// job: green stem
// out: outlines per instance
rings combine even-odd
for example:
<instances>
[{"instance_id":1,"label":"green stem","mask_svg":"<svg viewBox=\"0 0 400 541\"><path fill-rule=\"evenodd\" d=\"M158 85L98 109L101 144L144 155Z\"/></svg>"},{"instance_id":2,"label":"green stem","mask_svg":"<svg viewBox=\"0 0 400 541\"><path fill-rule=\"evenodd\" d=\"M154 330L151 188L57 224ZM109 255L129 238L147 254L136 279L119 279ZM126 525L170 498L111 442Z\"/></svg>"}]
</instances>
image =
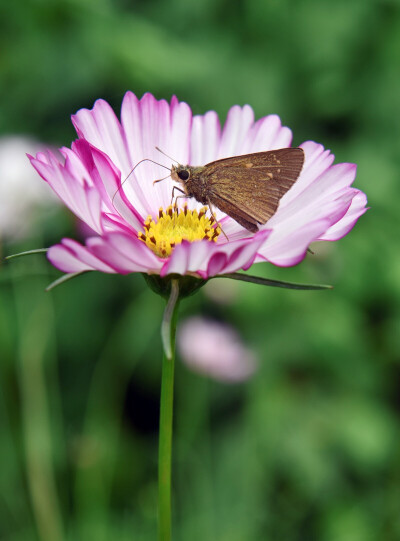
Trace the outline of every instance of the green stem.
<instances>
[{"instance_id":1,"label":"green stem","mask_svg":"<svg viewBox=\"0 0 400 541\"><path fill-rule=\"evenodd\" d=\"M160 409L159 448L159 500L158 515L159 541L171 541L171 467L172 445L173 417L173 399L174 377L175 347L175 339L177 318L179 303L179 285L178 280L171 280L171 293L164 314L162 326L162 335L164 352L163 358Z\"/></svg>"}]
</instances>

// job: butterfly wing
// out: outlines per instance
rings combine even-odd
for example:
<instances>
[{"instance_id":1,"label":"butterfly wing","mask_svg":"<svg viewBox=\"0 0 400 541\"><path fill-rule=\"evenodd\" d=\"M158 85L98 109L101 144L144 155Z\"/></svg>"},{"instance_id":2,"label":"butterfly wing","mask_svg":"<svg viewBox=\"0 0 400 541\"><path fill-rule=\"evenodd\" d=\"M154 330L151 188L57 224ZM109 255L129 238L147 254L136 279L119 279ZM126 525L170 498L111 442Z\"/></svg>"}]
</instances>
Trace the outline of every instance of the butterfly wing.
<instances>
[{"instance_id":1,"label":"butterfly wing","mask_svg":"<svg viewBox=\"0 0 400 541\"><path fill-rule=\"evenodd\" d=\"M241 209L234 204L230 201L219 196L214 196L211 204L211 199L208 204L208 206L214 205L220 210L230 216L241 225L246 229L254 233L258 231L258 222L246 211Z\"/></svg>"},{"instance_id":2,"label":"butterfly wing","mask_svg":"<svg viewBox=\"0 0 400 541\"><path fill-rule=\"evenodd\" d=\"M292 186L299 176L304 162L304 151L300 148L289 148L257 153L218 160L205 166L203 174L208 188L211 202L221 210L232 217L247 229L254 232L258 229L257 224L264 224L273 216L277 209L281 198Z\"/></svg>"}]
</instances>

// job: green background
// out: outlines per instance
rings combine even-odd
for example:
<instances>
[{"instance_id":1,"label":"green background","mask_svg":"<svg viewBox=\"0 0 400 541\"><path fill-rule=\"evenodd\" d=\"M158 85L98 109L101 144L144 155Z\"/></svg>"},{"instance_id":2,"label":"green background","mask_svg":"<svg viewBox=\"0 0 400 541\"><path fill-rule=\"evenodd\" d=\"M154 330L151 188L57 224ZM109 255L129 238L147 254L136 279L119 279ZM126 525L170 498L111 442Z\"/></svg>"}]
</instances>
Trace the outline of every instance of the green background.
<instances>
[{"instance_id":1,"label":"green background","mask_svg":"<svg viewBox=\"0 0 400 541\"><path fill-rule=\"evenodd\" d=\"M214 302L202 291L182 304L180 318L200 314L231 323L261 360L257 375L245 384L225 385L196 375L177 363L174 450L174 541L270 541L398 541L400 537L400 288L399 211L400 179L400 6L397 0L291 0L108 1L104 0L25 0L0 4L0 134L27 134L53 145L69 145L75 136L68 116L81 107L91 107L96 98L105 98L118 111L126 89L169 99L173 93L190 104L195 114L215 108L223 119L232 104L252 104L257 118L275 112L294 131L294 145L312 139L332 149L338 161L359 164L355 186L366 192L371 208L348 236L338 242L315 245L315 254L293 269L279 269L267 264L253 267L254 273L276 279L335 284L332 292L296 292L235 283L234 295L223 304ZM161 358L160 322L164 303L147 288L141 276L85 275L45 295L43 288L60 274L40 255L0 264L0 539L10 541L143 541L156 539L157 432ZM17 242L3 242L3 255L56 243L62 236L80 237L75 222L65 208L48 215L37 214L38 231Z\"/></svg>"}]
</instances>

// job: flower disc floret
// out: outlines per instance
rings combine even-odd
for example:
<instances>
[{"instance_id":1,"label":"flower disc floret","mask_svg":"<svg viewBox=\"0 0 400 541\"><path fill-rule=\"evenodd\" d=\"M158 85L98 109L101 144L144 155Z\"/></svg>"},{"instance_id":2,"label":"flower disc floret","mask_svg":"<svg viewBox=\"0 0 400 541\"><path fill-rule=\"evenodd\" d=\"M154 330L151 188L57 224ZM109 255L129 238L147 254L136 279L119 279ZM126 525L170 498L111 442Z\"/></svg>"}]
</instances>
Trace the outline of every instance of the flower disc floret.
<instances>
[{"instance_id":1,"label":"flower disc floret","mask_svg":"<svg viewBox=\"0 0 400 541\"><path fill-rule=\"evenodd\" d=\"M191 242L201 240L216 241L220 235L221 229L215 222L214 218L206 216L207 207L202 207L199 212L196 210L188 210L186 203L182 210L175 206L170 206L165 210L160 207L158 219L154 220L149 214L144 225L145 232L138 232L138 238L144 242L154 253L160 257L165 258L170 256L174 247L179 244L184 240Z\"/></svg>"}]
</instances>

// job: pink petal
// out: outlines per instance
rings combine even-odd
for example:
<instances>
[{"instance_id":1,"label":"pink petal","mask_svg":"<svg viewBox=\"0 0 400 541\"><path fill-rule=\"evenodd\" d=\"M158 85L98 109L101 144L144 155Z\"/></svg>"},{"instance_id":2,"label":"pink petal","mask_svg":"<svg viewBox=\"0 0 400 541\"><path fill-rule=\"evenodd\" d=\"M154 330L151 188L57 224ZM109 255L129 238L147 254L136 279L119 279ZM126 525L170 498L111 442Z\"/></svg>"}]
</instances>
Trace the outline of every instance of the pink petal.
<instances>
[{"instance_id":1,"label":"pink petal","mask_svg":"<svg viewBox=\"0 0 400 541\"><path fill-rule=\"evenodd\" d=\"M354 195L353 189L345 192L335 200L327 199L324 203L317 207L313 207L304 209L303 214L299 213L292 216L287 216L286 220L280 222L274 225L272 233L259 251L261 255L274 262L271 258L276 256L281 251L285 258L287 246L291 246L291 239L297 239L299 231L303 233L298 248L297 256L301 259L304 252L306 235L309 233L314 234L314 228L316 227L318 231L318 237L313 236L309 237L308 243L314 241L330 227L344 216L348 210ZM325 224L325 231L318 229L321 224ZM270 226L272 219L267 223L266 227Z\"/></svg>"},{"instance_id":2,"label":"pink petal","mask_svg":"<svg viewBox=\"0 0 400 541\"><path fill-rule=\"evenodd\" d=\"M127 198L124 189L124 185L121 185L121 179L120 174L108 157L101 151L89 145L84 139L76 141L73 146L90 174L92 181L101 195L102 202L110 212L114 214L117 212L136 230L141 229L146 216L142 216Z\"/></svg>"},{"instance_id":3,"label":"pink petal","mask_svg":"<svg viewBox=\"0 0 400 541\"><path fill-rule=\"evenodd\" d=\"M72 121L80 138L85 139L95 147L108 155L119 170L124 174L128 172L130 166L123 131L119 121L110 105L105 101L100 99L96 101L92 110L82 109L72 116Z\"/></svg>"},{"instance_id":4,"label":"pink petal","mask_svg":"<svg viewBox=\"0 0 400 541\"><path fill-rule=\"evenodd\" d=\"M225 243L218 244L207 241L199 241L191 243L185 241L175 247L169 259L165 263L160 274L162 277L168 274L179 274L196 273L205 278L221 273L233 272L241 268L248 268L254 260L258 250L270 233L270 231L263 231L258 233L253 237Z\"/></svg>"},{"instance_id":5,"label":"pink petal","mask_svg":"<svg viewBox=\"0 0 400 541\"><path fill-rule=\"evenodd\" d=\"M263 230L255 234L253 238L238 242L235 248L236 243L232 242L233 250L231 250L231 246L227 242L225 253L229 256L223 271L224 274L228 273L235 272L241 269L246 270L252 265L259 249L265 243L272 231L270 230ZM208 269L208 277L217 274L211 272L211 269Z\"/></svg>"},{"instance_id":6,"label":"pink petal","mask_svg":"<svg viewBox=\"0 0 400 541\"><path fill-rule=\"evenodd\" d=\"M208 111L205 115L193 117L191 136L190 164L195 166L208 164L217 158L218 149L220 144L221 130L219 119L217 113L214 111Z\"/></svg>"},{"instance_id":7,"label":"pink petal","mask_svg":"<svg viewBox=\"0 0 400 541\"><path fill-rule=\"evenodd\" d=\"M91 187L95 185L92 180L87 164L81 157L79 153L75 142L74 142L71 149L63 147L59 150L65 159L64 164L65 169L70 173L70 175L85 182ZM86 141L82 140L88 148L90 146Z\"/></svg>"},{"instance_id":8,"label":"pink petal","mask_svg":"<svg viewBox=\"0 0 400 541\"><path fill-rule=\"evenodd\" d=\"M151 94L147 94L140 100L142 123L147 127L142 132L142 142L144 158L150 158L158 162L163 163L168 159L156 150L156 145L168 154L176 149L170 147L168 143L168 139L171 134L170 129L170 113L168 103L164 100L157 101ZM166 180L157 184L153 185L153 181L159 179L168 175L168 171L150 162L142 164L135 172L135 175L145 191L149 200L148 213L156 211L161 207L167 206L171 199L172 185L171 181ZM186 141L182 147L186 147L188 153L188 133L182 135L182 141ZM167 166L169 170L171 166L170 160Z\"/></svg>"},{"instance_id":9,"label":"pink petal","mask_svg":"<svg viewBox=\"0 0 400 541\"><path fill-rule=\"evenodd\" d=\"M112 273L116 272L114 268L100 258L94 255L90 249L90 243L92 238L86 239L86 246L83 246L75 240L67 238L63 238L62 241L63 245L68 248L83 262L93 267L93 269L98 270L102 272ZM95 239L98 237L94 237Z\"/></svg>"},{"instance_id":10,"label":"pink petal","mask_svg":"<svg viewBox=\"0 0 400 541\"><path fill-rule=\"evenodd\" d=\"M122 232L131 235L137 236L137 230L131 227L128 222L124 220L121 216L114 214L105 213L103 212L101 216L101 220L102 228L104 233L113 232Z\"/></svg>"},{"instance_id":11,"label":"pink petal","mask_svg":"<svg viewBox=\"0 0 400 541\"><path fill-rule=\"evenodd\" d=\"M61 244L49 248L48 256L51 262L62 271L70 273L85 270L97 270L102 272L126 274L133 272L158 272L162 264L160 260L143 242L136 238L122 233L111 233L101 237L91 237L86 240L86 247L71 239L63 239Z\"/></svg>"},{"instance_id":12,"label":"pink petal","mask_svg":"<svg viewBox=\"0 0 400 541\"><path fill-rule=\"evenodd\" d=\"M150 94L145 94L140 101L130 92L125 95L122 107L121 117L129 152L131 168L144 159L151 159L165 166L168 170L149 162L139 164L126 183L125 191L128 197L142 213L156 215L160 206L167 207L170 203L173 185L172 180L167 178L163 182L153 185L153 181L166 176L171 167L171 160L156 150L156 146L176 160L182 163L188 163L191 125L191 111L188 105L173 98L170 107L165 100L158 101Z\"/></svg>"},{"instance_id":13,"label":"pink petal","mask_svg":"<svg viewBox=\"0 0 400 541\"><path fill-rule=\"evenodd\" d=\"M280 207L284 207L296 197L325 172L327 171L334 161L334 156L329 150L325 150L323 146L312 141L308 141L299 146L305 151L305 161L300 176L293 186L281 200Z\"/></svg>"},{"instance_id":14,"label":"pink petal","mask_svg":"<svg viewBox=\"0 0 400 541\"><path fill-rule=\"evenodd\" d=\"M366 195L362 192L358 192L354 197L350 206L346 214L337 222L326 231L318 240L327 240L332 241L340 239L348 233L354 226L359 217L367 211L366 205L367 201Z\"/></svg>"},{"instance_id":15,"label":"pink petal","mask_svg":"<svg viewBox=\"0 0 400 541\"><path fill-rule=\"evenodd\" d=\"M213 254L209 261L206 272L202 271L202 275L206 278L220 274L223 274L228 262L228 257L226 253L222 252L217 252Z\"/></svg>"},{"instance_id":16,"label":"pink petal","mask_svg":"<svg viewBox=\"0 0 400 541\"><path fill-rule=\"evenodd\" d=\"M170 113L170 133L164 142L169 145L165 151L162 147L163 151L169 154L177 161L184 164L189 163L190 153L190 135L192 128L192 112L188 104L184 102L179 102L175 95L171 98Z\"/></svg>"},{"instance_id":17,"label":"pink petal","mask_svg":"<svg viewBox=\"0 0 400 541\"><path fill-rule=\"evenodd\" d=\"M78 259L75 253L71 251L66 247L62 244L58 244L49 248L47 253L47 257L52 264L57 268L62 271L66 273L73 273L94 270L92 266L89 265Z\"/></svg>"},{"instance_id":18,"label":"pink petal","mask_svg":"<svg viewBox=\"0 0 400 541\"><path fill-rule=\"evenodd\" d=\"M64 272L70 273L73 272L78 272L81 270L96 270L108 273L116 273L115 269L111 267L95 256L88 249L72 239L64 238L61 244L51 247L48 252L48 257L52 264Z\"/></svg>"},{"instance_id":19,"label":"pink petal","mask_svg":"<svg viewBox=\"0 0 400 541\"><path fill-rule=\"evenodd\" d=\"M160 177L165 170L161 167L157 167L149 162L138 163L145 158L155 159L145 154L142 132L147 129L142 118L141 103L132 92L127 92L122 103L121 114L121 120L127 143L129 158L129 171L123 173L125 177L129 176L124 183L124 190L129 200L133 202L141 215L147 216L151 211L150 209L156 210L157 204L152 204L152 194L148 184L150 179L154 180ZM135 167L134 171L130 172Z\"/></svg>"},{"instance_id":20,"label":"pink petal","mask_svg":"<svg viewBox=\"0 0 400 541\"><path fill-rule=\"evenodd\" d=\"M257 121L251 128L248 133L247 137L240 150L239 154L245 154L283 148L290 147L292 138L292 134L290 129L282 126L279 116L275 115L269 115Z\"/></svg>"},{"instance_id":21,"label":"pink petal","mask_svg":"<svg viewBox=\"0 0 400 541\"><path fill-rule=\"evenodd\" d=\"M121 233L111 233L106 236L106 241L108 245L130 260L132 266L139 270L141 272L157 272L162 268L163 261L154 254L146 245L146 244L135 237Z\"/></svg>"},{"instance_id":22,"label":"pink petal","mask_svg":"<svg viewBox=\"0 0 400 541\"><path fill-rule=\"evenodd\" d=\"M333 201L353 182L356 172L356 166L353 164L338 164L332 166L307 186L300 194L285 205L280 205L277 212L268 222L268 227L272 227L275 229L284 222L290 222L297 219L300 225L306 221L314 218L322 213L324 204Z\"/></svg>"},{"instance_id":23,"label":"pink petal","mask_svg":"<svg viewBox=\"0 0 400 541\"><path fill-rule=\"evenodd\" d=\"M136 244L132 242L134 246L133 251L129 254L124 253L121 249L122 243L120 239L123 234L112 234L101 238L100 237L88 239L87 245L91 252L93 254L121 274L126 274L134 272L148 272L150 269L147 264L146 259L140 256L146 251L150 251L138 238ZM156 268L160 266L157 261Z\"/></svg>"},{"instance_id":24,"label":"pink petal","mask_svg":"<svg viewBox=\"0 0 400 541\"><path fill-rule=\"evenodd\" d=\"M71 172L71 166L67 167L59 162L51 152L48 152L48 156L44 160L42 154L38 154L37 158L29 157L33 166L43 178L47 181L54 191L64 202L76 216L86 223L95 231L101 233L101 227L100 221L101 213L101 201L100 196L96 188L92 186L83 178L78 177Z\"/></svg>"},{"instance_id":25,"label":"pink petal","mask_svg":"<svg viewBox=\"0 0 400 541\"><path fill-rule=\"evenodd\" d=\"M219 223L229 240L229 242L246 238L252 237L253 233L250 232L229 216L219 211L219 215L217 212L217 216L219 220ZM223 242L223 239L220 240Z\"/></svg>"},{"instance_id":26,"label":"pink petal","mask_svg":"<svg viewBox=\"0 0 400 541\"><path fill-rule=\"evenodd\" d=\"M214 248L209 241L204 240L191 243L186 241L184 241L175 247L169 259L165 261L159 276L163 277L169 274L179 274L183 275L193 268L195 273L203 265L205 260L210 256L210 252Z\"/></svg>"},{"instance_id":27,"label":"pink petal","mask_svg":"<svg viewBox=\"0 0 400 541\"><path fill-rule=\"evenodd\" d=\"M263 258L276 265L285 267L298 264L305 256L310 243L316 240L326 231L330 224L329 220L325 219L320 219L318 221L307 223L287 236L283 238L278 242L272 242L272 234L270 245L268 239L259 251L259 255L255 262L260 262Z\"/></svg>"},{"instance_id":28,"label":"pink petal","mask_svg":"<svg viewBox=\"0 0 400 541\"><path fill-rule=\"evenodd\" d=\"M220 145L217 156L218 160L219 159L231 156L240 155L245 141L248 135L248 133L254 122L254 114L252 109L249 105L245 105L242 109L240 106L233 106L228 112L227 118L223 130Z\"/></svg>"}]
</instances>

